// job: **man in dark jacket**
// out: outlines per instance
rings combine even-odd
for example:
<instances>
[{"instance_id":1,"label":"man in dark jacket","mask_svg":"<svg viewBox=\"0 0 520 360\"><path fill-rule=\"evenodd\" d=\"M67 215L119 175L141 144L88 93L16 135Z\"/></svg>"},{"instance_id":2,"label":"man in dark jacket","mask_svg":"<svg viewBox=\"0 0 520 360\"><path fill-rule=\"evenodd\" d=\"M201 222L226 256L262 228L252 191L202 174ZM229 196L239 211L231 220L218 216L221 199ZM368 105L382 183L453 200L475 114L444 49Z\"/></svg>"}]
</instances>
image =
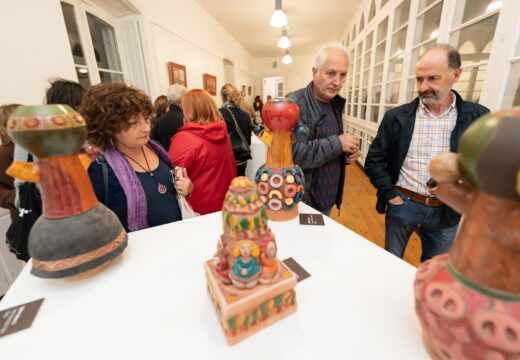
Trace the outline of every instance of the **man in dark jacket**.
<instances>
[{"instance_id":1,"label":"man in dark jacket","mask_svg":"<svg viewBox=\"0 0 520 360\"><path fill-rule=\"evenodd\" d=\"M448 252L458 228L460 215L429 193L427 183L429 179L429 164L432 158L442 153L456 150L460 138L465 129L475 120L489 111L486 107L462 100L459 94L451 89L461 75L461 65L460 54L449 45L439 44L424 54L416 65L416 82L419 96L412 102L387 111L378 130L377 135L370 147L365 163L366 172L377 191L377 203L376 208L379 213L386 213L385 224L386 231L385 249L402 259L409 238L418 225L422 246L421 261L425 261L436 255Z\"/></svg>"},{"instance_id":2,"label":"man in dark jacket","mask_svg":"<svg viewBox=\"0 0 520 360\"><path fill-rule=\"evenodd\" d=\"M167 95L168 101L170 105L169 111L158 119L151 133L151 138L158 141L166 151L169 151L171 139L177 132L180 127L184 125L183 118L183 112L181 106L180 107L182 97L187 91L186 87L178 84L174 84L169 87Z\"/></svg>"},{"instance_id":3,"label":"man in dark jacket","mask_svg":"<svg viewBox=\"0 0 520 360\"><path fill-rule=\"evenodd\" d=\"M342 45L334 43L325 45L319 52L316 58L315 65L312 69L313 75L313 80L307 87L285 95L296 101L299 109L299 122L309 128L309 137L307 141L295 141L292 146L294 163L299 165L303 170L305 177L305 193L303 201L324 214L329 215L333 206L340 208L342 200L346 163L352 163L360 156L359 145L359 138L352 134L343 134L342 111L345 105L345 99L338 95L345 81L349 65L348 55Z\"/></svg>"}]
</instances>

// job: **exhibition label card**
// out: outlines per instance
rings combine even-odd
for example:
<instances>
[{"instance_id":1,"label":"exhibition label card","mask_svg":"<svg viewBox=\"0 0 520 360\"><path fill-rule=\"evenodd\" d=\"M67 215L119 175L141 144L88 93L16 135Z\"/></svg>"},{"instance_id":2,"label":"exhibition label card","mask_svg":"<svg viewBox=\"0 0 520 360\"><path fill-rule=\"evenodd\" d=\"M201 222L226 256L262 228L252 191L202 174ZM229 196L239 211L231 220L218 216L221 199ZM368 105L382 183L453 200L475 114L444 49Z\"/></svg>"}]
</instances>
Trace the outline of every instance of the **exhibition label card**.
<instances>
[{"instance_id":1,"label":"exhibition label card","mask_svg":"<svg viewBox=\"0 0 520 360\"><path fill-rule=\"evenodd\" d=\"M283 263L286 265L296 274L297 280L299 282L311 276L304 268L291 257L284 260L283 259Z\"/></svg>"},{"instance_id":2,"label":"exhibition label card","mask_svg":"<svg viewBox=\"0 0 520 360\"><path fill-rule=\"evenodd\" d=\"M322 214L299 214L300 224L303 225L325 225L324 223L324 219Z\"/></svg>"},{"instance_id":3,"label":"exhibition label card","mask_svg":"<svg viewBox=\"0 0 520 360\"><path fill-rule=\"evenodd\" d=\"M44 299L42 297L41 299L0 311L0 337L25 329L30 327Z\"/></svg>"}]
</instances>

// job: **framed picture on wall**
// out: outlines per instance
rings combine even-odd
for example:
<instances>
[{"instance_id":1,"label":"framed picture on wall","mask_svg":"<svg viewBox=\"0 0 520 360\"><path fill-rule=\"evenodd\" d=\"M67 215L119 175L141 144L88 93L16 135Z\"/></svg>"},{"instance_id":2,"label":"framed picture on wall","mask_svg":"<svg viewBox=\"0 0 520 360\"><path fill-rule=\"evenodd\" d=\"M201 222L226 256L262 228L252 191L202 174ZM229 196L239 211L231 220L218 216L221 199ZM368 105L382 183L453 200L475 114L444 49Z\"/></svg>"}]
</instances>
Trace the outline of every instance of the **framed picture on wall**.
<instances>
[{"instance_id":1,"label":"framed picture on wall","mask_svg":"<svg viewBox=\"0 0 520 360\"><path fill-rule=\"evenodd\" d=\"M252 92L252 88L250 85L248 88L248 96L251 96Z\"/></svg>"},{"instance_id":2,"label":"framed picture on wall","mask_svg":"<svg viewBox=\"0 0 520 360\"><path fill-rule=\"evenodd\" d=\"M168 62L168 66L170 82L170 85L177 84L183 85L183 86L187 87L186 67L182 65L171 62Z\"/></svg>"},{"instance_id":3,"label":"framed picture on wall","mask_svg":"<svg viewBox=\"0 0 520 360\"><path fill-rule=\"evenodd\" d=\"M246 85L242 85L242 92L241 90L242 96L246 96Z\"/></svg>"},{"instance_id":4,"label":"framed picture on wall","mask_svg":"<svg viewBox=\"0 0 520 360\"><path fill-rule=\"evenodd\" d=\"M216 89L217 89L216 78L215 76L208 74L204 73L203 76L203 82L204 90L208 91L208 93L214 96L217 94Z\"/></svg>"}]
</instances>

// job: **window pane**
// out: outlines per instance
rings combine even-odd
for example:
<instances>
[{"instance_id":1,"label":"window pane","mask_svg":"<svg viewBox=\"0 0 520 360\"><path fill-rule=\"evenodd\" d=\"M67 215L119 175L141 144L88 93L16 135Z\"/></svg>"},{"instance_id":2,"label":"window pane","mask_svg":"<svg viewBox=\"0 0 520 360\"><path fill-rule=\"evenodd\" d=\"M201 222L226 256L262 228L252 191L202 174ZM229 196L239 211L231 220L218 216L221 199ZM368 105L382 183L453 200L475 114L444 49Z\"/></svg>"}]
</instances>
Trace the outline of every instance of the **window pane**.
<instances>
[{"instance_id":1,"label":"window pane","mask_svg":"<svg viewBox=\"0 0 520 360\"><path fill-rule=\"evenodd\" d=\"M401 77L403 63L404 53L403 56L398 56L400 57L395 58L389 62L388 79L389 80L393 80L397 79Z\"/></svg>"},{"instance_id":2,"label":"window pane","mask_svg":"<svg viewBox=\"0 0 520 360\"><path fill-rule=\"evenodd\" d=\"M359 98L358 96L359 90L357 89L355 89L353 93L353 103L358 103L358 98Z\"/></svg>"},{"instance_id":3,"label":"window pane","mask_svg":"<svg viewBox=\"0 0 520 360\"><path fill-rule=\"evenodd\" d=\"M410 79L408 82L406 97L405 101L409 102L416 98L418 94L415 86L416 84L416 80L414 79Z\"/></svg>"},{"instance_id":4,"label":"window pane","mask_svg":"<svg viewBox=\"0 0 520 360\"><path fill-rule=\"evenodd\" d=\"M407 26L404 27L404 28L396 33L392 36L392 42L390 54L391 57L399 55L404 55L404 51L405 47L407 30Z\"/></svg>"},{"instance_id":5,"label":"window pane","mask_svg":"<svg viewBox=\"0 0 520 360\"><path fill-rule=\"evenodd\" d=\"M364 15L362 12L360 21L359 32L361 32L364 28Z\"/></svg>"},{"instance_id":6,"label":"window pane","mask_svg":"<svg viewBox=\"0 0 520 360\"><path fill-rule=\"evenodd\" d=\"M361 90L361 97L360 102L365 103L367 103L368 93L368 89L366 87Z\"/></svg>"},{"instance_id":7,"label":"window pane","mask_svg":"<svg viewBox=\"0 0 520 360\"><path fill-rule=\"evenodd\" d=\"M358 111L357 113L358 107L356 103L353 108L353 117L357 117L357 115Z\"/></svg>"},{"instance_id":8,"label":"window pane","mask_svg":"<svg viewBox=\"0 0 520 360\"><path fill-rule=\"evenodd\" d=\"M385 113L390 110L394 108L394 106L385 106L384 109Z\"/></svg>"},{"instance_id":9,"label":"window pane","mask_svg":"<svg viewBox=\"0 0 520 360\"><path fill-rule=\"evenodd\" d=\"M374 17L376 12L375 7L375 0L372 0L369 12L368 18L368 22L370 22Z\"/></svg>"},{"instance_id":10,"label":"window pane","mask_svg":"<svg viewBox=\"0 0 520 360\"><path fill-rule=\"evenodd\" d=\"M369 79L369 69L368 69L363 72L363 78L362 85L366 87L367 85L368 87Z\"/></svg>"},{"instance_id":11,"label":"window pane","mask_svg":"<svg viewBox=\"0 0 520 360\"><path fill-rule=\"evenodd\" d=\"M386 42L383 42L376 47L375 58L375 62L376 64L382 62L384 59L385 52L385 48Z\"/></svg>"},{"instance_id":12,"label":"window pane","mask_svg":"<svg viewBox=\"0 0 520 360\"><path fill-rule=\"evenodd\" d=\"M396 8L395 13L393 31L394 31L401 26L408 22L409 15L410 11L410 0L405 0L403 3Z\"/></svg>"},{"instance_id":13,"label":"window pane","mask_svg":"<svg viewBox=\"0 0 520 360\"><path fill-rule=\"evenodd\" d=\"M502 108L506 109L511 107L520 105L520 63L518 62L511 65L511 69L506 90L502 104Z\"/></svg>"},{"instance_id":14,"label":"window pane","mask_svg":"<svg viewBox=\"0 0 520 360\"><path fill-rule=\"evenodd\" d=\"M459 6L457 10L454 17L453 27L455 27L479 16L483 14L491 12L498 9L502 7L502 1L496 0L475 0L467 1L461 3L461 5L464 4L464 7Z\"/></svg>"},{"instance_id":15,"label":"window pane","mask_svg":"<svg viewBox=\"0 0 520 360\"><path fill-rule=\"evenodd\" d=\"M383 64L381 64L375 67L374 66L373 84L380 83L382 82Z\"/></svg>"},{"instance_id":16,"label":"window pane","mask_svg":"<svg viewBox=\"0 0 520 360\"><path fill-rule=\"evenodd\" d=\"M479 102L482 86L484 80L487 67L486 64L482 66L468 69L464 69L458 82L454 84L453 89L457 91L465 101Z\"/></svg>"},{"instance_id":17,"label":"window pane","mask_svg":"<svg viewBox=\"0 0 520 360\"><path fill-rule=\"evenodd\" d=\"M115 82L119 82L123 83L124 81L123 75L119 73L112 73L100 71L99 73L101 82L111 82L111 83Z\"/></svg>"},{"instance_id":18,"label":"window pane","mask_svg":"<svg viewBox=\"0 0 520 360\"><path fill-rule=\"evenodd\" d=\"M428 39L435 39L438 35L438 31L442 9L442 1L417 19L415 39L414 44L422 42Z\"/></svg>"},{"instance_id":19,"label":"window pane","mask_svg":"<svg viewBox=\"0 0 520 360\"><path fill-rule=\"evenodd\" d=\"M91 84L87 68L77 67L75 67L78 80L79 83L85 87L90 86Z\"/></svg>"},{"instance_id":20,"label":"window pane","mask_svg":"<svg viewBox=\"0 0 520 360\"><path fill-rule=\"evenodd\" d=\"M400 82L398 80L397 82L389 83L386 88L386 103L391 104L396 104L398 103Z\"/></svg>"},{"instance_id":21,"label":"window pane","mask_svg":"<svg viewBox=\"0 0 520 360\"><path fill-rule=\"evenodd\" d=\"M381 4L380 8L383 8L386 4L388 1L389 0L381 0Z\"/></svg>"},{"instance_id":22,"label":"window pane","mask_svg":"<svg viewBox=\"0 0 520 360\"><path fill-rule=\"evenodd\" d=\"M380 102L381 98L381 85L377 85L372 87L372 99L371 103L375 103L376 104Z\"/></svg>"},{"instance_id":23,"label":"window pane","mask_svg":"<svg viewBox=\"0 0 520 360\"><path fill-rule=\"evenodd\" d=\"M372 46L373 34L373 32L371 32L367 35L365 45L365 51L371 50Z\"/></svg>"},{"instance_id":24,"label":"window pane","mask_svg":"<svg viewBox=\"0 0 520 360\"><path fill-rule=\"evenodd\" d=\"M365 69L370 67L370 61L371 55L371 51L370 51L366 53L364 57L364 65Z\"/></svg>"},{"instance_id":25,"label":"window pane","mask_svg":"<svg viewBox=\"0 0 520 360\"><path fill-rule=\"evenodd\" d=\"M388 25L388 17L387 17L379 24L378 28L377 37L377 43L386 38Z\"/></svg>"},{"instance_id":26,"label":"window pane","mask_svg":"<svg viewBox=\"0 0 520 360\"><path fill-rule=\"evenodd\" d=\"M428 50L433 47L436 43L436 42L437 41L433 40L432 41L422 45L412 51L412 53L410 69L409 75L415 75L415 68L418 61L420 57L421 56Z\"/></svg>"},{"instance_id":27,"label":"window pane","mask_svg":"<svg viewBox=\"0 0 520 360\"><path fill-rule=\"evenodd\" d=\"M371 108L371 112L369 120L371 122L376 123L378 122L378 118L379 106L372 106Z\"/></svg>"},{"instance_id":28,"label":"window pane","mask_svg":"<svg viewBox=\"0 0 520 360\"><path fill-rule=\"evenodd\" d=\"M355 77L355 86L358 87L360 86L360 73L357 73Z\"/></svg>"},{"instance_id":29,"label":"window pane","mask_svg":"<svg viewBox=\"0 0 520 360\"><path fill-rule=\"evenodd\" d=\"M118 51L114 28L105 22L91 14L87 12L87 18L94 49L97 64L99 68L121 71L122 70Z\"/></svg>"},{"instance_id":30,"label":"window pane","mask_svg":"<svg viewBox=\"0 0 520 360\"><path fill-rule=\"evenodd\" d=\"M83 51L75 17L74 13L74 9L72 5L65 3L61 2L61 5L67 31L70 45L73 57L74 64L86 65L86 62Z\"/></svg>"},{"instance_id":31,"label":"window pane","mask_svg":"<svg viewBox=\"0 0 520 360\"><path fill-rule=\"evenodd\" d=\"M420 12L435 2L437 0L419 0L419 12Z\"/></svg>"},{"instance_id":32,"label":"window pane","mask_svg":"<svg viewBox=\"0 0 520 360\"><path fill-rule=\"evenodd\" d=\"M365 120L366 116L366 111L367 107L366 105L362 105L361 107L360 105L360 111L359 118Z\"/></svg>"},{"instance_id":33,"label":"window pane","mask_svg":"<svg viewBox=\"0 0 520 360\"><path fill-rule=\"evenodd\" d=\"M361 42L357 45L356 56L356 57L360 57L362 53L362 41L359 41Z\"/></svg>"},{"instance_id":34,"label":"window pane","mask_svg":"<svg viewBox=\"0 0 520 360\"><path fill-rule=\"evenodd\" d=\"M486 60L489 58L492 43L498 19L499 13L492 16L452 34L451 39L451 44L458 49L461 55L462 64L464 65Z\"/></svg>"}]
</instances>

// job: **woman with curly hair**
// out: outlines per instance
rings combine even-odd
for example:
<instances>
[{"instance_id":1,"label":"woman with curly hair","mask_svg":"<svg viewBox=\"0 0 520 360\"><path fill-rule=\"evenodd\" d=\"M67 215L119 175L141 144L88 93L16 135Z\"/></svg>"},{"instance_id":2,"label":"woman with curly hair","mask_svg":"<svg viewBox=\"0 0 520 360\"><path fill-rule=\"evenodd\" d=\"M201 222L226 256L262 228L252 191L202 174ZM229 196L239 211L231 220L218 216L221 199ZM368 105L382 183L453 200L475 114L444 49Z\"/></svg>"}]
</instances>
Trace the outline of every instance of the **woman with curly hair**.
<instances>
[{"instance_id":1,"label":"woman with curly hair","mask_svg":"<svg viewBox=\"0 0 520 360\"><path fill-rule=\"evenodd\" d=\"M13 161L14 149L14 144L7 132L7 123L8 119L14 111L20 104L9 104L0 106L0 138L1 142L0 149L0 207L9 209L11 220L13 220L17 213L17 209L15 205L16 191L14 185L14 179L4 173Z\"/></svg>"},{"instance_id":2,"label":"woman with curly hair","mask_svg":"<svg viewBox=\"0 0 520 360\"><path fill-rule=\"evenodd\" d=\"M244 136L248 145L251 146L251 124L249 115L247 113L240 109L240 105L243 100L243 96L236 88L236 87L230 84L225 84L221 90L221 96L223 103L222 107L219 110L227 126L228 132L238 126ZM237 176L245 176L245 170L247 165L247 161L250 157L235 158L235 162L237 167Z\"/></svg>"},{"instance_id":3,"label":"woman with curly hair","mask_svg":"<svg viewBox=\"0 0 520 360\"><path fill-rule=\"evenodd\" d=\"M88 88L78 111L86 118L88 133L88 141L104 153L89 166L88 173L97 197L102 202L116 214L127 231L133 231L181 220L181 212L176 198L177 194L188 196L193 191L193 185L184 170L184 177L178 178L174 188L171 171L174 165L162 147L149 139L150 131L150 118L153 114L151 99L141 90L119 83L102 83Z\"/></svg>"},{"instance_id":4,"label":"woman with curly hair","mask_svg":"<svg viewBox=\"0 0 520 360\"><path fill-rule=\"evenodd\" d=\"M202 215L222 210L224 199L232 179L236 176L236 169L230 141L227 133L226 126L219 113L217 105L209 93L200 89L195 89L186 93L182 98L181 102L184 114L185 123L172 138L169 154L174 163L186 168L193 182L194 190L192 195L188 200L194 211Z\"/></svg>"}]
</instances>

